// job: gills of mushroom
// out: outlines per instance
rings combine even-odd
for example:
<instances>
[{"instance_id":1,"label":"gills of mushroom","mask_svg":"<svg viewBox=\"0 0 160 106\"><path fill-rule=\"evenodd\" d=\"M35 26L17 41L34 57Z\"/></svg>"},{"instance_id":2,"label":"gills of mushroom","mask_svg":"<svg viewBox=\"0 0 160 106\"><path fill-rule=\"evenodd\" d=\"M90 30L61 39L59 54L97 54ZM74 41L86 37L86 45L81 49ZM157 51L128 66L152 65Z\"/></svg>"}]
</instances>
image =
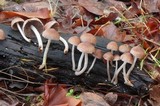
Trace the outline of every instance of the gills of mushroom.
<instances>
[{"instance_id":1,"label":"gills of mushroom","mask_svg":"<svg viewBox=\"0 0 160 106\"><path fill-rule=\"evenodd\" d=\"M103 57L107 62L107 71L108 81L111 81L110 70L109 66L109 62L113 60L113 54L110 52L106 52L103 56Z\"/></svg>"},{"instance_id":2,"label":"gills of mushroom","mask_svg":"<svg viewBox=\"0 0 160 106\"><path fill-rule=\"evenodd\" d=\"M80 37L81 42L85 42L95 45L97 41L96 38L93 34L89 33L83 33ZM76 70L76 71L80 71L82 62L84 57L84 53L82 53L79 60L77 69Z\"/></svg>"},{"instance_id":3,"label":"gills of mushroom","mask_svg":"<svg viewBox=\"0 0 160 106\"><path fill-rule=\"evenodd\" d=\"M102 57L102 50L98 49L96 49L93 55L94 57L93 61L92 61L91 65L87 71L86 74L88 74L92 69L97 59L101 59Z\"/></svg>"},{"instance_id":4,"label":"gills of mushroom","mask_svg":"<svg viewBox=\"0 0 160 106\"><path fill-rule=\"evenodd\" d=\"M22 27L21 29L23 22L24 24L24 20L22 18L18 17L14 18L11 22L11 28L15 30L19 30L20 34L21 34L25 41L30 42L31 42L31 39L27 38L23 31L22 32Z\"/></svg>"},{"instance_id":5,"label":"gills of mushroom","mask_svg":"<svg viewBox=\"0 0 160 106\"><path fill-rule=\"evenodd\" d=\"M22 29L22 30L27 37L32 38L35 36L36 36L38 43L39 51L43 51L43 44L41 36L41 34L44 29L43 30L44 27L42 22L40 22L42 21L37 18L30 18L32 19L28 19L25 21L24 22Z\"/></svg>"},{"instance_id":6,"label":"gills of mushroom","mask_svg":"<svg viewBox=\"0 0 160 106\"><path fill-rule=\"evenodd\" d=\"M52 20L45 24L44 28L46 29L50 28L54 28L54 29L58 30L58 26L59 26L58 22L54 19L52 19ZM60 40L64 45L65 46L64 50L64 54L68 53L69 47L69 46L67 42L64 38L60 36Z\"/></svg>"},{"instance_id":7,"label":"gills of mushroom","mask_svg":"<svg viewBox=\"0 0 160 106\"><path fill-rule=\"evenodd\" d=\"M5 33L1 28L0 31L0 40L5 40L6 36L5 38Z\"/></svg>"},{"instance_id":8,"label":"gills of mushroom","mask_svg":"<svg viewBox=\"0 0 160 106\"><path fill-rule=\"evenodd\" d=\"M71 45L72 44L71 59L72 57L72 70L75 71L76 71L75 65L76 67L75 62L74 52L75 50L75 46L79 46L77 45L81 42L79 37L77 36L73 36L69 38L68 41ZM80 69L79 68L79 70L80 70Z\"/></svg>"},{"instance_id":9,"label":"gills of mushroom","mask_svg":"<svg viewBox=\"0 0 160 106\"><path fill-rule=\"evenodd\" d=\"M48 39L47 46L46 44L45 50L43 55L43 59L42 63L39 68L39 69L43 69L46 65L47 56L49 48L51 41L52 40L59 40L60 39L60 35L59 34L55 29L51 28L50 29L46 29L46 30L42 32L42 36L47 39Z\"/></svg>"},{"instance_id":10,"label":"gills of mushroom","mask_svg":"<svg viewBox=\"0 0 160 106\"><path fill-rule=\"evenodd\" d=\"M79 76L79 75L83 74L86 70L88 65L88 54L91 54L95 52L95 48L91 43L85 42L80 43L77 47L77 48L80 52L84 53L85 58L84 56L85 59L84 60L84 64L83 68L79 71L75 71L75 75Z\"/></svg>"},{"instance_id":11,"label":"gills of mushroom","mask_svg":"<svg viewBox=\"0 0 160 106\"><path fill-rule=\"evenodd\" d=\"M126 66L127 63L132 63L133 59L132 55L129 53L123 53L120 57L120 58L123 62L123 64L118 68L113 77L111 81L112 83L117 84L118 82L118 76L119 72L123 69L124 80L127 81L128 84L130 84L130 86L133 86L130 82L126 80L126 75L125 74L126 68L125 70Z\"/></svg>"},{"instance_id":12,"label":"gills of mushroom","mask_svg":"<svg viewBox=\"0 0 160 106\"><path fill-rule=\"evenodd\" d=\"M133 63L127 72L127 75L126 76L129 81L129 76L134 67L136 63L137 59L141 59L145 57L145 52L143 48L138 45L138 46L133 47L130 52L134 57L134 59ZM125 81L125 83L126 83L126 82Z\"/></svg>"}]
</instances>

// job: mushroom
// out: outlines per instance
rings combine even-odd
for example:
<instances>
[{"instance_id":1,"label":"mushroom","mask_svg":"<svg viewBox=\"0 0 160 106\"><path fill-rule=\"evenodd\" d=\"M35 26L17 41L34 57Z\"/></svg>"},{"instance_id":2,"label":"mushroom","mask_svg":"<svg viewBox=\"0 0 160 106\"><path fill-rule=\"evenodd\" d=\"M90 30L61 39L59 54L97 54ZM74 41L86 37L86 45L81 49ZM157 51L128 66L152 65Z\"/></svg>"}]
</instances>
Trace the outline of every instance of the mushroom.
<instances>
[{"instance_id":1,"label":"mushroom","mask_svg":"<svg viewBox=\"0 0 160 106\"><path fill-rule=\"evenodd\" d=\"M110 70L109 66L109 62L113 60L113 54L110 52L106 52L103 56L103 57L107 62L107 71L108 81L111 81L111 78L109 68Z\"/></svg>"},{"instance_id":2,"label":"mushroom","mask_svg":"<svg viewBox=\"0 0 160 106\"><path fill-rule=\"evenodd\" d=\"M31 39L27 38L23 31L22 32L22 28L21 28L24 22L24 20L22 18L18 17L14 18L11 22L11 28L15 30L19 30L19 31L24 39L25 41L30 42L31 42Z\"/></svg>"},{"instance_id":3,"label":"mushroom","mask_svg":"<svg viewBox=\"0 0 160 106\"><path fill-rule=\"evenodd\" d=\"M74 54L75 46L79 46L77 45L81 42L79 37L77 36L73 36L69 38L68 41L71 45L72 43L72 49L71 53L72 61L72 70L76 71L75 65L75 61Z\"/></svg>"},{"instance_id":4,"label":"mushroom","mask_svg":"<svg viewBox=\"0 0 160 106\"><path fill-rule=\"evenodd\" d=\"M119 46L119 51L122 53L130 52L131 48L128 44L123 44Z\"/></svg>"},{"instance_id":5,"label":"mushroom","mask_svg":"<svg viewBox=\"0 0 160 106\"><path fill-rule=\"evenodd\" d=\"M53 20L48 22L48 23L45 24L44 28L46 29L50 28L54 28L54 29L58 30L58 25L59 25L57 21L53 19ZM60 36L60 40L64 45L65 46L64 50L64 54L68 53L69 47L67 42L64 38Z\"/></svg>"},{"instance_id":6,"label":"mushroom","mask_svg":"<svg viewBox=\"0 0 160 106\"><path fill-rule=\"evenodd\" d=\"M127 53L123 53L120 57L120 58L123 62L123 64L118 68L113 77L111 82L115 84L119 83L118 82L118 76L119 72L123 69L123 72L124 80L128 82L126 83L131 86L134 86L130 83L131 82L126 80L126 74L125 76L126 72L126 64L128 63L132 64L133 60L133 59L132 55L128 52Z\"/></svg>"},{"instance_id":7,"label":"mushroom","mask_svg":"<svg viewBox=\"0 0 160 106\"><path fill-rule=\"evenodd\" d=\"M87 68L88 64L88 54L91 54L95 52L95 48L91 43L85 42L80 43L77 47L77 48L81 53L82 51L82 55L83 53L85 57L84 56L85 60L84 58L84 64L83 68L79 71L75 71L75 75L77 75L77 76L82 74Z\"/></svg>"},{"instance_id":8,"label":"mushroom","mask_svg":"<svg viewBox=\"0 0 160 106\"><path fill-rule=\"evenodd\" d=\"M46 65L47 55L51 41L52 40L59 40L60 36L59 34L55 29L51 28L50 29L46 29L46 30L42 32L42 36L47 39L48 39L48 40L43 56L43 61L39 68L40 69L44 68Z\"/></svg>"},{"instance_id":9,"label":"mushroom","mask_svg":"<svg viewBox=\"0 0 160 106\"><path fill-rule=\"evenodd\" d=\"M96 37L90 33L83 33L80 37L81 42L86 42L90 43L94 45L96 44ZM79 71L81 68L82 61L84 56L84 54L82 53L79 60L77 69L75 70Z\"/></svg>"},{"instance_id":10,"label":"mushroom","mask_svg":"<svg viewBox=\"0 0 160 106\"><path fill-rule=\"evenodd\" d=\"M118 67L118 61L120 60L120 56L116 54L115 56L114 54L113 61L115 61L116 66L115 67L115 73L117 71Z\"/></svg>"},{"instance_id":11,"label":"mushroom","mask_svg":"<svg viewBox=\"0 0 160 106\"><path fill-rule=\"evenodd\" d=\"M137 59L141 59L144 58L145 54L145 52L143 48L138 45L138 46L133 47L130 52L133 56L134 58L133 64L131 66L127 72L127 76L126 74L128 80L129 78L129 76L134 67L136 63Z\"/></svg>"},{"instance_id":12,"label":"mushroom","mask_svg":"<svg viewBox=\"0 0 160 106\"><path fill-rule=\"evenodd\" d=\"M36 36L38 43L40 52L41 51L43 51L43 44L42 40L41 35L42 32L44 27L43 28L43 23L41 22L42 21L37 18L32 18L30 19L26 19L28 20L24 21L23 25L22 30L27 37L31 38L35 36Z\"/></svg>"},{"instance_id":13,"label":"mushroom","mask_svg":"<svg viewBox=\"0 0 160 106\"><path fill-rule=\"evenodd\" d=\"M5 40L6 36L5 38L5 33L1 28L0 31L0 40Z\"/></svg>"},{"instance_id":14,"label":"mushroom","mask_svg":"<svg viewBox=\"0 0 160 106\"><path fill-rule=\"evenodd\" d=\"M113 53L113 52L118 50L118 46L116 42L114 41L110 41L112 42L109 42L106 46L107 49L111 50L112 55Z\"/></svg>"},{"instance_id":15,"label":"mushroom","mask_svg":"<svg viewBox=\"0 0 160 106\"><path fill-rule=\"evenodd\" d=\"M101 59L102 57L102 50L98 49L96 49L93 55L94 57L93 61L92 61L91 65L86 73L88 74L90 72L94 65L97 59Z\"/></svg>"}]
</instances>

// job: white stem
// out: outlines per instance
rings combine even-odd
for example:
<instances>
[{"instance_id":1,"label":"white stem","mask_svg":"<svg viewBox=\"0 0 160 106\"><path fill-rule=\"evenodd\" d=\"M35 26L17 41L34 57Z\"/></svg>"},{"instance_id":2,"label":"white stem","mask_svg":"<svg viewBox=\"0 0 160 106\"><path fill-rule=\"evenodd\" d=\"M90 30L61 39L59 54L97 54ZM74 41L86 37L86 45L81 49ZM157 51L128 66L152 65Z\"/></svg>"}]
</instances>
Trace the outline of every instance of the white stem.
<instances>
[{"instance_id":1,"label":"white stem","mask_svg":"<svg viewBox=\"0 0 160 106\"><path fill-rule=\"evenodd\" d=\"M75 66L75 60L74 53L75 47L76 46L72 45L72 49L71 53L72 59L72 70L75 71L76 71Z\"/></svg>"},{"instance_id":2,"label":"white stem","mask_svg":"<svg viewBox=\"0 0 160 106\"><path fill-rule=\"evenodd\" d=\"M28 42L31 42L31 39L27 38L23 31L22 30L22 29L19 24L18 22L17 24L16 24L19 31L24 39L25 40Z\"/></svg>"},{"instance_id":3,"label":"white stem","mask_svg":"<svg viewBox=\"0 0 160 106\"><path fill-rule=\"evenodd\" d=\"M107 59L107 71L108 81L111 81L110 73L109 68L109 61Z\"/></svg>"},{"instance_id":4,"label":"white stem","mask_svg":"<svg viewBox=\"0 0 160 106\"><path fill-rule=\"evenodd\" d=\"M81 55L79 59L78 66L76 70L76 71L80 71L82 63L84 57L84 53L81 53Z\"/></svg>"},{"instance_id":5,"label":"white stem","mask_svg":"<svg viewBox=\"0 0 160 106\"><path fill-rule=\"evenodd\" d=\"M47 44L45 48L45 50L43 56L43 61L39 68L39 69L43 69L46 65L47 56L49 49L51 41L52 40L48 40Z\"/></svg>"},{"instance_id":6,"label":"white stem","mask_svg":"<svg viewBox=\"0 0 160 106\"><path fill-rule=\"evenodd\" d=\"M79 71L76 71L75 74L77 76L83 74L83 72L87 69L88 63L88 55L89 54L85 53L85 57L84 64L83 68Z\"/></svg>"},{"instance_id":7,"label":"white stem","mask_svg":"<svg viewBox=\"0 0 160 106\"><path fill-rule=\"evenodd\" d=\"M111 81L112 83L117 84L118 82L118 75L119 73L125 65L126 63L125 61L117 70L114 74L114 75Z\"/></svg>"},{"instance_id":8,"label":"white stem","mask_svg":"<svg viewBox=\"0 0 160 106\"><path fill-rule=\"evenodd\" d=\"M124 84L131 86L133 86L133 85L127 77L126 74L126 64L123 68L123 72Z\"/></svg>"},{"instance_id":9,"label":"white stem","mask_svg":"<svg viewBox=\"0 0 160 106\"><path fill-rule=\"evenodd\" d=\"M42 39L40 34L36 28L35 26L31 25L31 28L32 30L35 34L38 41L39 49L41 51L43 51L43 44Z\"/></svg>"},{"instance_id":10,"label":"white stem","mask_svg":"<svg viewBox=\"0 0 160 106\"><path fill-rule=\"evenodd\" d=\"M118 61L116 59L116 64L115 73L118 68Z\"/></svg>"},{"instance_id":11,"label":"white stem","mask_svg":"<svg viewBox=\"0 0 160 106\"><path fill-rule=\"evenodd\" d=\"M134 62L133 63L127 72L127 76L129 79L129 76L134 67L136 63L137 59L138 58L134 57Z\"/></svg>"},{"instance_id":12,"label":"white stem","mask_svg":"<svg viewBox=\"0 0 160 106\"><path fill-rule=\"evenodd\" d=\"M95 63L97 58L95 57L94 56L94 60L93 60L91 65L86 73L88 74L91 70L93 67Z\"/></svg>"},{"instance_id":13,"label":"white stem","mask_svg":"<svg viewBox=\"0 0 160 106\"><path fill-rule=\"evenodd\" d=\"M69 47L69 46L66 40L62 37L60 37L60 41L64 44L65 48L64 49L64 54L68 53Z\"/></svg>"}]
</instances>

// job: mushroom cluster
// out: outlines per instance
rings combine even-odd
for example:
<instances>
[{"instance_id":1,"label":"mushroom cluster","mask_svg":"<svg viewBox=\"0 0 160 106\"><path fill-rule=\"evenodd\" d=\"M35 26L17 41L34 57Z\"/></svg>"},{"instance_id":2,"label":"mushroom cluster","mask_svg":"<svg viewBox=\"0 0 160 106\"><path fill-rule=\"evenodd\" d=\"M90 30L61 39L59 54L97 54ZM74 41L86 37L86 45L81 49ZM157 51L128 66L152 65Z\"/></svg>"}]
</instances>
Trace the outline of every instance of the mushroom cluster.
<instances>
[{"instance_id":1,"label":"mushroom cluster","mask_svg":"<svg viewBox=\"0 0 160 106\"><path fill-rule=\"evenodd\" d=\"M43 60L42 63L39 68L39 69L43 69L46 65L47 55L51 41L52 40L59 40L63 43L65 47L64 49L64 53L67 53L69 48L68 44L66 40L60 36L57 30L58 30L58 22L53 19L44 25L40 19L36 18L32 18L25 20L19 17L17 17L13 19L11 23L11 28L14 30L18 30L22 36L25 41L30 42L35 38L37 38L38 46L38 50L41 52L43 52L43 44L42 37L47 38L45 39L49 39L48 40L43 56Z\"/></svg>"}]
</instances>

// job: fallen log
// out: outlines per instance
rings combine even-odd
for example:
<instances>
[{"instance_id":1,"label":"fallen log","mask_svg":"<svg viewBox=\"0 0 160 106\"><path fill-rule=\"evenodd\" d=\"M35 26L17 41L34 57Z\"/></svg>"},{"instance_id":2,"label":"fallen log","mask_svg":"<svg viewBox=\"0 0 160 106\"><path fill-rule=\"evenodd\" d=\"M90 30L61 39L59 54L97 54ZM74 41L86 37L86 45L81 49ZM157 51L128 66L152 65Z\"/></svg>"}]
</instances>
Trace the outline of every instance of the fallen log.
<instances>
[{"instance_id":1,"label":"fallen log","mask_svg":"<svg viewBox=\"0 0 160 106\"><path fill-rule=\"evenodd\" d=\"M1 24L0 23L0 28L4 30L6 34L6 40L2 41L0 41L0 69L2 70L9 67L13 70L14 74L18 76L24 77L26 76L19 73L24 70L26 71L28 76L33 77L28 79L31 81L38 82L42 82L48 78L55 78L58 83L62 83L75 85L79 85L92 89L103 89L104 91L108 91L110 90L118 92L122 92L131 94L135 94L142 95L146 93L147 93L149 84L153 83L153 80L146 74L144 70L138 70L140 69L136 66L132 72L130 78L132 81L134 86L130 87L124 84L123 76L119 74L119 81L118 85L114 85L107 81L106 67L105 63L101 60L97 60L96 65L95 63L94 67L88 75L84 74L80 76L76 76L74 75L74 71L72 71L71 56L70 49L69 53L65 54L63 52L64 47L61 42L53 41L52 42L49 52L48 56L47 63L48 68L56 68L58 69L52 71L48 71L48 74L45 74L45 72L41 70L38 70L38 68L41 63L43 54L38 51L37 45L33 42L29 43L24 41L19 32L13 30L8 26ZM96 47L101 49L104 51L109 51L105 49L105 45L110 41L102 38L97 38L98 40ZM76 62L77 64L81 53L76 50L75 52ZM62 35L65 39L69 39L68 38L73 35L67 34L62 34ZM114 67L110 68L111 76L113 76L114 71ZM94 57L90 56L89 55L89 63L90 65ZM47 40L43 39L44 44L46 44ZM5 77L4 73L3 75L3 79ZM0 73L0 74L2 78L2 73ZM121 60L119 63L122 64ZM13 67L13 66L17 66L18 67Z\"/></svg>"}]
</instances>

